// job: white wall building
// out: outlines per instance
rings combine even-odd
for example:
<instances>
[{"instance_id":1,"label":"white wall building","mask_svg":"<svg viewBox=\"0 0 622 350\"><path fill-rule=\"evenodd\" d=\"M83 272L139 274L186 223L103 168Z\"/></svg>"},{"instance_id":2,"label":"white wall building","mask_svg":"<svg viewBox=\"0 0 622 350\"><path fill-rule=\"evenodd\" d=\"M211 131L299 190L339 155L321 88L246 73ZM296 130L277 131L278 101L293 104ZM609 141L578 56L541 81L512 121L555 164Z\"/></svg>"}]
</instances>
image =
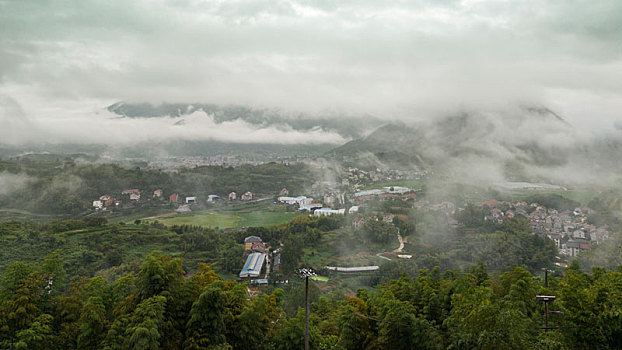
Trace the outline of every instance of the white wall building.
<instances>
[{"instance_id":1,"label":"white wall building","mask_svg":"<svg viewBox=\"0 0 622 350\"><path fill-rule=\"evenodd\" d=\"M330 208L319 208L321 209L316 209L314 213L315 216L327 216L337 214L341 214L341 215L345 214L345 209L339 209L335 210Z\"/></svg>"}]
</instances>

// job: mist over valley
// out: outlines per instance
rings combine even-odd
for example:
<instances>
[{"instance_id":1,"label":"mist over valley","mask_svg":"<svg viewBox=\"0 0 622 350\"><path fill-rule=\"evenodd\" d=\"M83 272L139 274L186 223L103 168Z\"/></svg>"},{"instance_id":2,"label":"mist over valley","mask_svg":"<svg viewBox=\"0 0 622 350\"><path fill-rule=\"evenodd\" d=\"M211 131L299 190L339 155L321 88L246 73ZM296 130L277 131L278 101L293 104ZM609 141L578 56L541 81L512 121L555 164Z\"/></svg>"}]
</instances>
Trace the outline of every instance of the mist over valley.
<instances>
[{"instance_id":1,"label":"mist over valley","mask_svg":"<svg viewBox=\"0 0 622 350\"><path fill-rule=\"evenodd\" d=\"M0 349L221 349L307 350L486 349L622 349L622 5L622 1L480 1L470 0L390 2L366 1L130 0L38 1L0 1L0 327Z\"/></svg>"}]
</instances>

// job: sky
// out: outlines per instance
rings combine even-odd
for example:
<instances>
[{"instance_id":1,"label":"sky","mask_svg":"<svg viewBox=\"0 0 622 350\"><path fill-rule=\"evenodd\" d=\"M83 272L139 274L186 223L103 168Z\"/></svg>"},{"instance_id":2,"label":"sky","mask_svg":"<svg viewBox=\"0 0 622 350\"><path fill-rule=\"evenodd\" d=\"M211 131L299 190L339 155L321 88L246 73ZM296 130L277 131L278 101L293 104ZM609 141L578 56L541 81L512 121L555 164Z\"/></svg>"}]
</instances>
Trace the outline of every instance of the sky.
<instances>
[{"instance_id":1,"label":"sky","mask_svg":"<svg viewBox=\"0 0 622 350\"><path fill-rule=\"evenodd\" d=\"M306 1L252 0L173 0L169 1L87 0L0 0L0 143L107 141L114 135L126 141L140 129L140 140L170 136L256 142L276 132L284 142L345 142L341 136L322 131L262 130L244 123L221 125L194 117L177 129L161 120L120 120L103 109L108 105L120 101L160 103L167 102L231 104L282 109L329 116L337 113L370 114L382 119L425 120L464 110L498 111L516 105L548 106L578 128L607 130L622 119L622 0L431 1L326 0Z\"/></svg>"}]
</instances>

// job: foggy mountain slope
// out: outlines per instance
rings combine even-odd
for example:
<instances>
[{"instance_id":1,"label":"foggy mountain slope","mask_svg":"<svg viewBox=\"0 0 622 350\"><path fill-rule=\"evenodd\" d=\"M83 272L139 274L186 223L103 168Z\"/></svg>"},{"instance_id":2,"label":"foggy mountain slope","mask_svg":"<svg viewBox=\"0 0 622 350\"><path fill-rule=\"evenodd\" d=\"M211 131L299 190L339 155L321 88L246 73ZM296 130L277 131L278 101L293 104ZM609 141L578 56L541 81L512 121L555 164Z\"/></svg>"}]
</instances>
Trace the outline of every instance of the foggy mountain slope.
<instances>
[{"instance_id":1,"label":"foggy mountain slope","mask_svg":"<svg viewBox=\"0 0 622 350\"><path fill-rule=\"evenodd\" d=\"M345 138L350 139L360 137L370 130L381 125L383 121L372 116L356 116L330 113L326 115L313 115L302 113L288 113L277 109L259 108L252 108L243 106L233 105L166 103L155 105L144 103L133 103L119 102L105 108L109 111L118 115L130 118L158 118L165 117L180 118L198 112L204 112L213 118L216 123L221 123L241 120L259 127L275 126L282 128L289 128L299 131L306 131L318 129L337 132Z\"/></svg>"},{"instance_id":2,"label":"foggy mountain slope","mask_svg":"<svg viewBox=\"0 0 622 350\"><path fill-rule=\"evenodd\" d=\"M424 167L428 164L421 155L418 150L424 137L423 133L412 127L402 124L385 124L366 136L349 142L330 151L328 155L342 161L350 160L371 166L375 163L399 168L404 166L411 167Z\"/></svg>"},{"instance_id":3,"label":"foggy mountain slope","mask_svg":"<svg viewBox=\"0 0 622 350\"><path fill-rule=\"evenodd\" d=\"M442 119L432 125L427 136L426 144L436 159L448 156L453 157L462 157L470 155L482 156L504 160L513 160L538 165L560 165L567 162L568 153L578 136L573 128L559 116L547 109L530 107L498 113L464 113Z\"/></svg>"},{"instance_id":4,"label":"foggy mountain slope","mask_svg":"<svg viewBox=\"0 0 622 350\"><path fill-rule=\"evenodd\" d=\"M523 107L501 113L465 112L426 123L410 124L387 124L377 129L369 135L349 142L327 153L339 160L347 160L365 165L374 159L379 167L388 164L405 168L417 168L429 166L460 176L466 168L485 169L501 174L499 180L511 178L535 178L540 179L549 173L563 177L563 170L573 169L570 174L578 173L582 169L599 167L612 170L621 164L617 151L622 145L619 138L582 134L560 116L545 107Z\"/></svg>"}]
</instances>

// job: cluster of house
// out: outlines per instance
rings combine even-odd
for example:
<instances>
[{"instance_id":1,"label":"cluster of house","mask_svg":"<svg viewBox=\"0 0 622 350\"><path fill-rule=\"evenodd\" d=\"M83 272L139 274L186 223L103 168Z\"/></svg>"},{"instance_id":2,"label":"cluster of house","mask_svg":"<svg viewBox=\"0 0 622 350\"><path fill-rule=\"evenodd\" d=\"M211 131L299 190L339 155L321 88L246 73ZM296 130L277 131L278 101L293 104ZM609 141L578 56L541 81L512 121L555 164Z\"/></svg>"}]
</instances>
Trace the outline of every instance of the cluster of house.
<instances>
[{"instance_id":1,"label":"cluster of house","mask_svg":"<svg viewBox=\"0 0 622 350\"><path fill-rule=\"evenodd\" d=\"M280 248L275 250L272 254L272 264L269 257L269 249L259 236L247 236L244 241L244 255L246 258L245 262L238 276L242 279L250 279L252 284L267 284L271 268L278 271L280 268Z\"/></svg>"},{"instance_id":2,"label":"cluster of house","mask_svg":"<svg viewBox=\"0 0 622 350\"><path fill-rule=\"evenodd\" d=\"M169 203L180 203L180 199L181 199L177 193L174 193L169 196ZM249 201L254 198L254 194L251 192L246 192L239 198L244 201ZM207 198L207 202L217 202L221 200L221 197L215 194L210 194ZM197 196L189 196L185 198L184 204L193 204L197 203ZM238 197L236 192L231 192L228 194L228 198L230 201L237 200Z\"/></svg>"},{"instance_id":3,"label":"cluster of house","mask_svg":"<svg viewBox=\"0 0 622 350\"><path fill-rule=\"evenodd\" d=\"M561 254L571 257L576 257L580 252L590 250L592 243L598 244L607 239L609 234L606 226L601 227L597 227L588 223L587 218L592 209L586 207L560 211L542 206L537 203L528 203L524 201L512 203L507 203L492 201L488 201L483 204L490 208L490 212L485 216L485 220L492 220L493 222L500 223L517 215L519 215L529 218L534 233L546 236L555 242ZM509 209L504 212L500 210L497 206L502 204L506 205Z\"/></svg>"},{"instance_id":4,"label":"cluster of house","mask_svg":"<svg viewBox=\"0 0 622 350\"><path fill-rule=\"evenodd\" d=\"M330 200L325 202L327 206L326 207L320 203L316 202L313 198L304 196L291 197L287 196L283 196L283 194L288 194L288 190L284 188L280 193L281 196L277 198L279 203L295 206L297 206L299 211L307 211L316 216L326 216L338 214L344 215L347 209L334 209L330 207L335 203ZM348 209L348 213L358 212L359 206L353 206Z\"/></svg>"},{"instance_id":5,"label":"cluster of house","mask_svg":"<svg viewBox=\"0 0 622 350\"><path fill-rule=\"evenodd\" d=\"M231 155L214 155L216 156L194 157L183 157L181 165L191 168L202 166L237 166L249 164L252 165L259 165L265 163L264 161L259 161L255 159L251 159L239 156Z\"/></svg>"},{"instance_id":6,"label":"cluster of house","mask_svg":"<svg viewBox=\"0 0 622 350\"><path fill-rule=\"evenodd\" d=\"M99 197L99 199L93 201L92 207L96 210L106 211L114 208L118 208L123 204L122 200L117 199L110 195L104 194ZM121 196L131 201L136 201L140 200L141 196L140 190L136 189L126 189L121 192ZM154 196L161 197L163 191L159 189L154 192Z\"/></svg>"},{"instance_id":7,"label":"cluster of house","mask_svg":"<svg viewBox=\"0 0 622 350\"><path fill-rule=\"evenodd\" d=\"M361 204L368 200L376 198L381 199L388 199L392 198L406 200L417 197L415 193L412 189L406 187L394 186L389 187L384 187L380 189L375 189L359 191L355 193L353 199L356 204Z\"/></svg>"},{"instance_id":8,"label":"cluster of house","mask_svg":"<svg viewBox=\"0 0 622 350\"><path fill-rule=\"evenodd\" d=\"M190 205L197 203L197 196L189 196L183 197L176 193L172 193L169 197L169 204L180 204L177 210L181 212L191 211ZM93 201L92 207L96 210L100 210L104 211L121 206L122 201L106 194L99 197L99 199ZM131 202L138 202L141 198L141 191L138 189L126 189L121 192L122 197ZM240 196L240 200L245 201L249 201L255 198L255 195L249 191ZM221 200L220 195L212 194L208 195L207 202L216 202ZM153 193L153 198L159 199L163 197L163 189L156 189ZM237 200L238 196L236 192L230 192L227 198L231 201Z\"/></svg>"},{"instance_id":9,"label":"cluster of house","mask_svg":"<svg viewBox=\"0 0 622 350\"><path fill-rule=\"evenodd\" d=\"M286 189L283 189L280 194L281 196L277 198L280 203L290 205L297 206L299 211L307 211L317 216L323 216L339 214L345 214L347 210L349 214L358 212L361 204L370 199L375 198L383 199L394 198L398 198L404 200L408 200L417 196L410 188L397 186L388 186L379 189L375 189L360 191L353 194L353 202L358 205L352 206L347 209L332 209L335 203L335 199L339 199L342 203L346 201L333 193L326 193L324 196L324 204L316 202L313 198L304 196L291 197L287 195Z\"/></svg>"},{"instance_id":10,"label":"cluster of house","mask_svg":"<svg viewBox=\"0 0 622 350\"><path fill-rule=\"evenodd\" d=\"M360 182L375 181L389 181L409 179L420 179L426 175L427 171L407 171L396 169L377 169L368 171L354 167L349 167L344 171L343 176L342 185L356 184Z\"/></svg>"},{"instance_id":11,"label":"cluster of house","mask_svg":"<svg viewBox=\"0 0 622 350\"><path fill-rule=\"evenodd\" d=\"M396 215L390 213L386 213L381 215L382 216L377 215L357 216L353 218L351 222L353 227L355 228L359 228L363 226L366 222L371 221L378 221L382 220L384 222L389 223L393 223L393 221Z\"/></svg>"},{"instance_id":12,"label":"cluster of house","mask_svg":"<svg viewBox=\"0 0 622 350\"><path fill-rule=\"evenodd\" d=\"M313 211L317 209L322 208L322 204L315 201L313 198L304 196L291 197L287 196L278 196L278 201L283 204L298 206L298 210L303 211Z\"/></svg>"}]
</instances>

